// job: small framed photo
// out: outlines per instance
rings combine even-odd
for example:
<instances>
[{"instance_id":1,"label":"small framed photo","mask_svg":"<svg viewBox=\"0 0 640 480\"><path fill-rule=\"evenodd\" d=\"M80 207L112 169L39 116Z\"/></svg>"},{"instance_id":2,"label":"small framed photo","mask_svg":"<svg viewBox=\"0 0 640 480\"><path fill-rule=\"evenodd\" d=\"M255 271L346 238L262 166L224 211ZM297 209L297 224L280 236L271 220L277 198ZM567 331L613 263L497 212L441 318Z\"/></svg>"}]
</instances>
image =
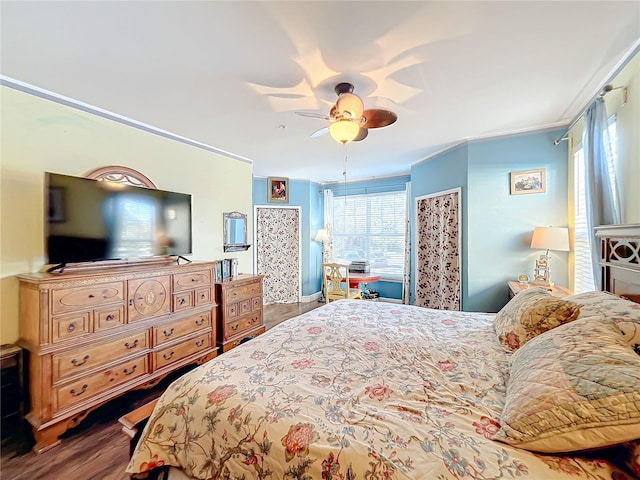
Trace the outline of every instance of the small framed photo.
<instances>
[{"instance_id":1,"label":"small framed photo","mask_svg":"<svg viewBox=\"0 0 640 480\"><path fill-rule=\"evenodd\" d=\"M268 202L277 203L289 203L289 179L281 177L268 177Z\"/></svg>"},{"instance_id":2,"label":"small framed photo","mask_svg":"<svg viewBox=\"0 0 640 480\"><path fill-rule=\"evenodd\" d=\"M544 168L529 170L512 172L510 173L511 181L511 188L510 192L512 195L523 194L544 193L546 190L546 176Z\"/></svg>"}]
</instances>

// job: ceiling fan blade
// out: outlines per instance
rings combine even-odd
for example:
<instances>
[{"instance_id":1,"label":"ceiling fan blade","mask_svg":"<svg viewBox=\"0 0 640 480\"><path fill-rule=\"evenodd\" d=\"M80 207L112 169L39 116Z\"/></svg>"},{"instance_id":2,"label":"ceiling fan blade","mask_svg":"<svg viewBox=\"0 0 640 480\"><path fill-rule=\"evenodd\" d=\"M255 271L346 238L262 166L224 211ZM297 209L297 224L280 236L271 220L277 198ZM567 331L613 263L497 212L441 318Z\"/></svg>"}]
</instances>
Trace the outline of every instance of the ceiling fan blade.
<instances>
[{"instance_id":1,"label":"ceiling fan blade","mask_svg":"<svg viewBox=\"0 0 640 480\"><path fill-rule=\"evenodd\" d=\"M324 127L318 130L317 130L310 135L311 138L315 138L323 135L328 133L329 131L329 127Z\"/></svg>"},{"instance_id":2,"label":"ceiling fan blade","mask_svg":"<svg viewBox=\"0 0 640 480\"><path fill-rule=\"evenodd\" d=\"M365 139L368 135L368 129L363 127L360 127L359 132L355 139L352 141L360 141Z\"/></svg>"},{"instance_id":3,"label":"ceiling fan blade","mask_svg":"<svg viewBox=\"0 0 640 480\"><path fill-rule=\"evenodd\" d=\"M365 128L379 128L387 126L395 123L397 119L397 115L393 112L388 110L378 109L370 109L364 111L363 116L365 119L363 126Z\"/></svg>"},{"instance_id":4,"label":"ceiling fan blade","mask_svg":"<svg viewBox=\"0 0 640 480\"><path fill-rule=\"evenodd\" d=\"M327 115L316 113L309 112L295 111L294 113L301 116L320 119L329 120L329 118Z\"/></svg>"}]
</instances>

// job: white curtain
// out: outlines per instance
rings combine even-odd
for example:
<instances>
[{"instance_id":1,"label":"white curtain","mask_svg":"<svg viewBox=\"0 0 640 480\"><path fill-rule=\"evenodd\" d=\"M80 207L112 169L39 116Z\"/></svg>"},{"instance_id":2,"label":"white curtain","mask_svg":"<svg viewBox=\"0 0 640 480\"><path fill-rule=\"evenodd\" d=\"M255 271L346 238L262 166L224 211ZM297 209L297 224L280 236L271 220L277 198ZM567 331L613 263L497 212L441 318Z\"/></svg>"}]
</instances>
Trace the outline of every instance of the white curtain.
<instances>
[{"instance_id":1,"label":"white curtain","mask_svg":"<svg viewBox=\"0 0 640 480\"><path fill-rule=\"evenodd\" d=\"M403 281L402 304L411 304L412 300L411 289L411 220L410 222L411 214L412 199L411 196L411 182L406 182L406 210L405 245L404 266Z\"/></svg>"},{"instance_id":2,"label":"white curtain","mask_svg":"<svg viewBox=\"0 0 640 480\"><path fill-rule=\"evenodd\" d=\"M598 239L595 235L595 227L602 225L621 224L620 201L615 176L611 170L612 155L608 129L608 121L604 99L599 96L585 112L585 125L583 133L583 148L585 164L585 194L587 225L590 234L589 238L592 256L592 266L596 285L601 287L601 270L599 264L600 247Z\"/></svg>"},{"instance_id":3,"label":"white curtain","mask_svg":"<svg viewBox=\"0 0 640 480\"><path fill-rule=\"evenodd\" d=\"M327 231L327 240L323 242L323 263L327 263L333 260L332 226L333 208L333 191L329 189L323 190L324 196L324 227Z\"/></svg>"},{"instance_id":4,"label":"white curtain","mask_svg":"<svg viewBox=\"0 0 640 480\"><path fill-rule=\"evenodd\" d=\"M256 208L256 243L257 273L263 275L263 296L265 305L277 303L295 303L300 301L300 208Z\"/></svg>"}]
</instances>

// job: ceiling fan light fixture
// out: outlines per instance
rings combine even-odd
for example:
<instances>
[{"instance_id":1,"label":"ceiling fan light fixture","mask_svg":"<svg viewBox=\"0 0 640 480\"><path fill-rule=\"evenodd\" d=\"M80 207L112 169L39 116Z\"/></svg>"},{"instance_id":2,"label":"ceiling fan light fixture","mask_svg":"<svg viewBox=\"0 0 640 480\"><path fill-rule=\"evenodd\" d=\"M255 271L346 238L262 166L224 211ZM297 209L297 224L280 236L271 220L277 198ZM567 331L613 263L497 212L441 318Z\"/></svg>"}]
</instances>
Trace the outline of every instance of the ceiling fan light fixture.
<instances>
[{"instance_id":1,"label":"ceiling fan light fixture","mask_svg":"<svg viewBox=\"0 0 640 480\"><path fill-rule=\"evenodd\" d=\"M337 100L336 107L337 112L344 118L358 119L362 118L364 110L363 102L360 97L352 93L342 93Z\"/></svg>"},{"instance_id":2,"label":"ceiling fan light fixture","mask_svg":"<svg viewBox=\"0 0 640 480\"><path fill-rule=\"evenodd\" d=\"M360 131L360 128L358 124L349 120L340 120L336 122L331 124L329 128L330 134L333 139L340 143L344 144L354 140L358 135Z\"/></svg>"}]
</instances>

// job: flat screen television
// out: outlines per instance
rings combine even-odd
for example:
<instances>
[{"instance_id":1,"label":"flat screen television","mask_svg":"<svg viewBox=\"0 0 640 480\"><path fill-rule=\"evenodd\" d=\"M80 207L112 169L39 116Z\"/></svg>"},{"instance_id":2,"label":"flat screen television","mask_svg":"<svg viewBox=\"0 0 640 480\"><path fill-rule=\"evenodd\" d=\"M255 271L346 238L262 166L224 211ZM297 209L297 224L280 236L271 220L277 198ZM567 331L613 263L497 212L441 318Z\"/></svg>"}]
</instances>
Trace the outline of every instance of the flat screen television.
<instances>
[{"instance_id":1,"label":"flat screen television","mask_svg":"<svg viewBox=\"0 0 640 480\"><path fill-rule=\"evenodd\" d=\"M158 256L179 256L192 254L191 195L65 175L45 171L46 200L45 205L45 225L47 264L63 264L107 260L136 260Z\"/></svg>"}]
</instances>

